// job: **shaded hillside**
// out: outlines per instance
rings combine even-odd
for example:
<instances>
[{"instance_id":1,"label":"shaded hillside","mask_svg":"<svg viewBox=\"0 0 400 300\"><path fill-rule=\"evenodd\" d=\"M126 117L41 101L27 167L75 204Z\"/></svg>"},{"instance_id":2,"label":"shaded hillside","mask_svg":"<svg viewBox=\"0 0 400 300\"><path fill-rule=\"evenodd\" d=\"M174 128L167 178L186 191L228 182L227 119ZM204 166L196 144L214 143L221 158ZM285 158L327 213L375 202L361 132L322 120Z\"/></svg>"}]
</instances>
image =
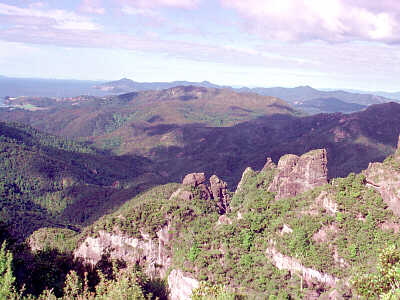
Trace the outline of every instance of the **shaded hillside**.
<instances>
[{"instance_id":1,"label":"shaded hillside","mask_svg":"<svg viewBox=\"0 0 400 300\"><path fill-rule=\"evenodd\" d=\"M329 177L346 176L351 172L358 172L367 166L370 161L381 161L388 155L393 153L395 137L400 128L400 104L392 103L371 106L361 112L345 115L339 113L318 115L306 117L298 117L296 111L279 99L251 94L241 94L227 90L209 89L198 87L179 87L161 91L149 91L104 98L90 98L73 101L55 102L44 109L34 111L23 109L0 109L0 119L20 121L53 133L93 141L97 147L110 150L120 155L143 155L152 161L151 167L154 172L161 175L167 181L180 181L183 175L191 171L204 172L209 175L215 173L225 179L231 187L236 185L245 167L249 165L255 168L260 168L268 155L275 161L282 155L288 153L299 154L315 148L326 148L329 156Z\"/></svg>"},{"instance_id":2,"label":"shaded hillside","mask_svg":"<svg viewBox=\"0 0 400 300\"><path fill-rule=\"evenodd\" d=\"M148 160L133 156L129 157L125 156L116 157L102 153L86 144L77 142L64 138L52 136L41 132L28 126L0 122L0 191L1 199L0 203L1 219L10 225L10 229L17 237L25 237L38 228L45 226L55 226L72 228L76 230L83 224L89 224L104 213L117 207L138 192L158 182L158 176L148 173Z\"/></svg>"}]
</instances>

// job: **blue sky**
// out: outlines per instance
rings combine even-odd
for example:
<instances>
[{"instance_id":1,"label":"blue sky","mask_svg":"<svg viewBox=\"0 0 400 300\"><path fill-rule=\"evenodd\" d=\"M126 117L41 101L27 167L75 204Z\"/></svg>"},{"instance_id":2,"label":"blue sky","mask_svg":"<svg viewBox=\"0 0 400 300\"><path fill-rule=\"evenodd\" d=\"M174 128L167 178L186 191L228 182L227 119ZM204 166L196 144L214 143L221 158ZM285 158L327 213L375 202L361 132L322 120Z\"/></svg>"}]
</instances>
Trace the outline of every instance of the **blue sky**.
<instances>
[{"instance_id":1,"label":"blue sky","mask_svg":"<svg viewBox=\"0 0 400 300\"><path fill-rule=\"evenodd\" d=\"M347 88L369 90L400 91L400 2L396 0L215 0L56 0L49 1L25 0L2 0L0 4L0 75L22 77L31 77L116 80L125 76L137 81L207 80L218 84L256 86L290 86L308 85L321 88Z\"/></svg>"}]
</instances>

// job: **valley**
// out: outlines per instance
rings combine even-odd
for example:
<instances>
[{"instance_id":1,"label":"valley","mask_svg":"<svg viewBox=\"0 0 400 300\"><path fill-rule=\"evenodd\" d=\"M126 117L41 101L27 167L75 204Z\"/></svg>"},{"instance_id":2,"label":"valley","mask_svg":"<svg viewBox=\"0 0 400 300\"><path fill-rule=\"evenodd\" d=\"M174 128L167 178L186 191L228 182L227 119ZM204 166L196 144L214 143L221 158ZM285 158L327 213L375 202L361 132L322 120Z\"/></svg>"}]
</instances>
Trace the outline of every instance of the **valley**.
<instances>
[{"instance_id":1,"label":"valley","mask_svg":"<svg viewBox=\"0 0 400 300\"><path fill-rule=\"evenodd\" d=\"M362 281L352 281L359 272L373 272L379 253L389 244L397 244L400 225L398 214L398 138L400 130L400 104L393 102L365 106L362 111L346 114L338 112L308 115L279 98L210 87L189 86L105 96L51 97L10 97L0 109L1 155L1 232L15 258L16 289L25 284L27 294L67 298L68 292L62 288L74 276L89 276L85 289L76 290L83 299L116 293L134 293L127 287L116 286L116 282L129 282L138 297L188 299L193 295L230 298L289 297L309 299L364 294ZM32 278L23 274L54 271L52 280ZM116 272L115 267L130 270L130 275ZM90 290L108 287L93 294ZM370 290L371 295L378 295L379 290Z\"/></svg>"}]
</instances>

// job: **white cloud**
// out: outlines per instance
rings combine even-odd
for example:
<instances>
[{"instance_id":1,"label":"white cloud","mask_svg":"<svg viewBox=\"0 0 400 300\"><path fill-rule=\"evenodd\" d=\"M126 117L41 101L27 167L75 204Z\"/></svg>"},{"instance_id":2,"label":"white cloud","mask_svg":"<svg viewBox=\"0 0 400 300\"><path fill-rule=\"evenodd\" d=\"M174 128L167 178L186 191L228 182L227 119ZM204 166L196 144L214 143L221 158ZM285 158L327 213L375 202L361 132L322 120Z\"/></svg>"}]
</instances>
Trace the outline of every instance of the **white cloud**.
<instances>
[{"instance_id":1,"label":"white cloud","mask_svg":"<svg viewBox=\"0 0 400 300\"><path fill-rule=\"evenodd\" d=\"M169 7L183 8L190 9L195 8L199 4L201 0L120 0L120 2L121 2L127 6L139 8L148 8Z\"/></svg>"},{"instance_id":2,"label":"white cloud","mask_svg":"<svg viewBox=\"0 0 400 300\"><path fill-rule=\"evenodd\" d=\"M339 42L357 40L371 40L391 43L400 41L400 2L389 0L372 1L368 0L256 0L220 0L224 6L237 10L244 19L247 29L264 37L269 38L289 41L322 40L333 42Z\"/></svg>"},{"instance_id":3,"label":"white cloud","mask_svg":"<svg viewBox=\"0 0 400 300\"><path fill-rule=\"evenodd\" d=\"M91 14L98 14L102 15L105 14L106 10L105 9L102 5L102 1L100 0L82 0L81 6L79 8L80 11Z\"/></svg>"},{"instance_id":4,"label":"white cloud","mask_svg":"<svg viewBox=\"0 0 400 300\"><path fill-rule=\"evenodd\" d=\"M154 10L144 8L140 8L129 6L126 6L122 7L122 12L127 15L135 15L147 17L153 17L158 16L158 12L157 14Z\"/></svg>"},{"instance_id":5,"label":"white cloud","mask_svg":"<svg viewBox=\"0 0 400 300\"><path fill-rule=\"evenodd\" d=\"M16 18L14 24L12 24L12 20L9 24L16 25L24 25L22 24L18 24L18 20L22 17L31 18L36 18L40 19L47 20L47 25L52 27L56 29L71 30L81 30L90 31L102 29L100 25L91 21L91 19L77 14L73 12L60 9L56 9L46 10L40 9L33 7L26 8L22 8L15 6L0 3L0 15L4 15L9 16L9 19Z\"/></svg>"}]
</instances>

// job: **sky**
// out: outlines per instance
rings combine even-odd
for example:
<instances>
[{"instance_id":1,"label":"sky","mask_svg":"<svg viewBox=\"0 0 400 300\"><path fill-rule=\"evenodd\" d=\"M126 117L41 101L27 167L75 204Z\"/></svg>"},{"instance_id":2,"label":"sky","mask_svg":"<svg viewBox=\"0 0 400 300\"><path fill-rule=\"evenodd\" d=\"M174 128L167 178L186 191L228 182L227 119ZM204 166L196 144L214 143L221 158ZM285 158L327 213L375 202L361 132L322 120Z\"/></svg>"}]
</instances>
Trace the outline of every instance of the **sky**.
<instances>
[{"instance_id":1,"label":"sky","mask_svg":"<svg viewBox=\"0 0 400 300\"><path fill-rule=\"evenodd\" d=\"M280 86L289 87L308 85L318 88L337 88L390 91L400 91L400 0L152 0L0 0L0 75L15 77L29 77L94 80L115 80L125 77L140 82L181 80L196 81L206 80L223 85L262 87Z\"/></svg>"}]
</instances>

